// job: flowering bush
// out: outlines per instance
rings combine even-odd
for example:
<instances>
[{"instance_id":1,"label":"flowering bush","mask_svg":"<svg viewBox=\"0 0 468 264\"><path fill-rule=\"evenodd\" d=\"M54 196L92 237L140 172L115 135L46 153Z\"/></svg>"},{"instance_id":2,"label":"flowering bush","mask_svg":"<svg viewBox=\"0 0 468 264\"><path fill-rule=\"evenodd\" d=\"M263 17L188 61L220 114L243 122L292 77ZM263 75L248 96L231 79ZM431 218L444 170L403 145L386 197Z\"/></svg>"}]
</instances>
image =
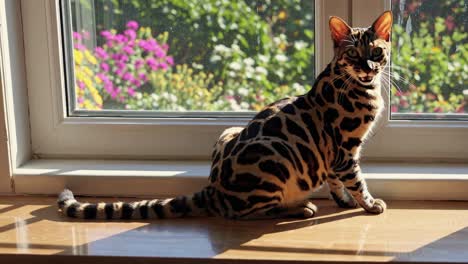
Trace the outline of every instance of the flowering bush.
<instances>
[{"instance_id":1,"label":"flowering bush","mask_svg":"<svg viewBox=\"0 0 468 264\"><path fill-rule=\"evenodd\" d=\"M125 105L127 101L135 96L138 89L148 82L150 72L165 71L174 64L173 58L167 55L169 47L166 43L167 39L167 33L159 35L157 39L153 38L150 28L139 28L138 23L134 21L129 21L123 34L119 34L114 30L107 31L102 31L101 34L105 41L104 45L95 47L93 54L82 44L81 40L84 34L74 32L75 50L75 68L79 90L77 93L77 98L79 106L87 109L98 109L103 107L103 99L104 104L120 109L122 104ZM82 97L89 93L93 95L98 94L103 97L100 101L91 107L83 101ZM82 60L82 53L87 61ZM82 100L84 104L79 104Z\"/></svg>"},{"instance_id":2,"label":"flowering bush","mask_svg":"<svg viewBox=\"0 0 468 264\"><path fill-rule=\"evenodd\" d=\"M223 87L214 81L212 74L205 74L204 72L196 73L186 65L177 65L175 68L164 71L157 71L150 74L149 79L150 87L145 91L137 92L136 96L127 101L126 109L131 110L169 110L176 111L199 110L228 110L226 102L222 98Z\"/></svg>"},{"instance_id":3,"label":"flowering bush","mask_svg":"<svg viewBox=\"0 0 468 264\"><path fill-rule=\"evenodd\" d=\"M424 2L413 0L408 2L406 11L401 15L395 14L395 20L403 25L394 25L393 31L392 64L393 82L401 91L396 88L392 89L392 112L439 113L459 113L468 112L467 100L463 94L468 78L468 34L465 30L465 24L461 18L463 18L463 1L428 1ZM400 1L394 1L394 9L398 9ZM428 14L439 14L442 16L430 16Z\"/></svg>"},{"instance_id":4,"label":"flowering bush","mask_svg":"<svg viewBox=\"0 0 468 264\"><path fill-rule=\"evenodd\" d=\"M102 108L103 104L103 100L96 84L101 81L95 74L97 67L98 61L94 55L82 44L83 37L88 38L88 34L80 34L75 32L73 35L75 44L73 53L74 55L75 77L76 81L75 91L77 107L81 109L98 110Z\"/></svg>"}]
</instances>

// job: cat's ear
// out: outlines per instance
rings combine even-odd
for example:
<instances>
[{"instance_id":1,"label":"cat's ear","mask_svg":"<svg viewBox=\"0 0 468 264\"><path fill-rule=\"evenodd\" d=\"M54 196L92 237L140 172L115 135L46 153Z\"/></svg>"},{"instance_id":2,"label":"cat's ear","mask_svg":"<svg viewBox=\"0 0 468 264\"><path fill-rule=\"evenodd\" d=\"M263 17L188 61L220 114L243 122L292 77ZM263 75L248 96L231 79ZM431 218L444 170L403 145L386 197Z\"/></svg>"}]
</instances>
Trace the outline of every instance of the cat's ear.
<instances>
[{"instance_id":1,"label":"cat's ear","mask_svg":"<svg viewBox=\"0 0 468 264\"><path fill-rule=\"evenodd\" d=\"M393 22L392 12L390 11L386 11L376 19L372 26L372 30L375 32L378 37L387 41L390 41L390 35Z\"/></svg>"},{"instance_id":2,"label":"cat's ear","mask_svg":"<svg viewBox=\"0 0 468 264\"><path fill-rule=\"evenodd\" d=\"M329 20L329 25L331 33L331 36L334 42L335 46L338 46L341 42L344 39L351 33L351 29L349 25L343 20L340 18L335 16L331 16Z\"/></svg>"}]
</instances>

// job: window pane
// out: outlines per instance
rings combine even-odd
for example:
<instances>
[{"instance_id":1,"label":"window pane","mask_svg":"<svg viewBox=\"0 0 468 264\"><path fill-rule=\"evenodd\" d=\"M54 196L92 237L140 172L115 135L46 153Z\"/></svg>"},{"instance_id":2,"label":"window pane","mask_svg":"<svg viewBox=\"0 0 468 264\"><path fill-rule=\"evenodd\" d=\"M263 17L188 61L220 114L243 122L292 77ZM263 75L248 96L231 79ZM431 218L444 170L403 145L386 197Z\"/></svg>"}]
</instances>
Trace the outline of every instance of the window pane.
<instances>
[{"instance_id":1,"label":"window pane","mask_svg":"<svg viewBox=\"0 0 468 264\"><path fill-rule=\"evenodd\" d=\"M66 22L70 24L71 34L68 48L74 52L69 64L74 79L69 81L69 106L71 110L90 111L115 110L189 111L257 111L265 105L283 97L305 93L314 81L315 70L314 55L314 1L308 0L242 0L147 0L143 1L129 0L69 0L63 7Z\"/></svg>"},{"instance_id":2,"label":"window pane","mask_svg":"<svg viewBox=\"0 0 468 264\"><path fill-rule=\"evenodd\" d=\"M438 118L447 119L452 118L459 119L468 118L468 35L466 31L468 22L467 9L467 2L463 0L447 0L443 1L435 0L393 0L394 27L393 32L392 63L391 74L392 78L391 103L392 119L424 118L429 119Z\"/></svg>"}]
</instances>

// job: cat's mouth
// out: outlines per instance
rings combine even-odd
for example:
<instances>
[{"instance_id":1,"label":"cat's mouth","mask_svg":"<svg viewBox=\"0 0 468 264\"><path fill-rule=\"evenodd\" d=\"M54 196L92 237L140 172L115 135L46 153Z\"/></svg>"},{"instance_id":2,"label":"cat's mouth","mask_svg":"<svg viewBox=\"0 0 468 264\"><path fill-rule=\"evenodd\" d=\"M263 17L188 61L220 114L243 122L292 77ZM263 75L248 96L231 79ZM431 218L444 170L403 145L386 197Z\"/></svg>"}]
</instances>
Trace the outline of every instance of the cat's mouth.
<instances>
[{"instance_id":1,"label":"cat's mouth","mask_svg":"<svg viewBox=\"0 0 468 264\"><path fill-rule=\"evenodd\" d=\"M367 85L372 83L374 78L373 76L367 76L363 77L358 77L359 81L362 83Z\"/></svg>"}]
</instances>

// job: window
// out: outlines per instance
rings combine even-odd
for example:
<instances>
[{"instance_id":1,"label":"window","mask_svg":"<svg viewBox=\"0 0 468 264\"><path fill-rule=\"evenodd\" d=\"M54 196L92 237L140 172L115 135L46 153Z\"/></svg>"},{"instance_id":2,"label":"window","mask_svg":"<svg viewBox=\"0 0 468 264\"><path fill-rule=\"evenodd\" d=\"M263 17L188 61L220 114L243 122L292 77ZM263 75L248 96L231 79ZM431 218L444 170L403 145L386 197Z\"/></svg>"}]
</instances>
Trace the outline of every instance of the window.
<instances>
[{"instance_id":1,"label":"window","mask_svg":"<svg viewBox=\"0 0 468 264\"><path fill-rule=\"evenodd\" d=\"M393 31L392 64L392 84L391 115L392 119L468 119L468 35L466 31L468 25L466 1L451 0L443 1L398 0L393 2L392 7L395 23Z\"/></svg>"},{"instance_id":2,"label":"window","mask_svg":"<svg viewBox=\"0 0 468 264\"><path fill-rule=\"evenodd\" d=\"M71 116L85 115L90 116L108 115L139 116L143 110L146 116L167 116L171 113L180 116L227 116L242 111L258 111L265 105L292 94L302 94L311 88L315 77L314 0L288 1L237 1L233 0L217 1L121 1L99 0L86 1L70 0L62 2L62 23L72 27L63 29L64 36L69 39L63 47L72 59L67 61L68 75L72 81L68 82L68 111Z\"/></svg>"}]
</instances>

